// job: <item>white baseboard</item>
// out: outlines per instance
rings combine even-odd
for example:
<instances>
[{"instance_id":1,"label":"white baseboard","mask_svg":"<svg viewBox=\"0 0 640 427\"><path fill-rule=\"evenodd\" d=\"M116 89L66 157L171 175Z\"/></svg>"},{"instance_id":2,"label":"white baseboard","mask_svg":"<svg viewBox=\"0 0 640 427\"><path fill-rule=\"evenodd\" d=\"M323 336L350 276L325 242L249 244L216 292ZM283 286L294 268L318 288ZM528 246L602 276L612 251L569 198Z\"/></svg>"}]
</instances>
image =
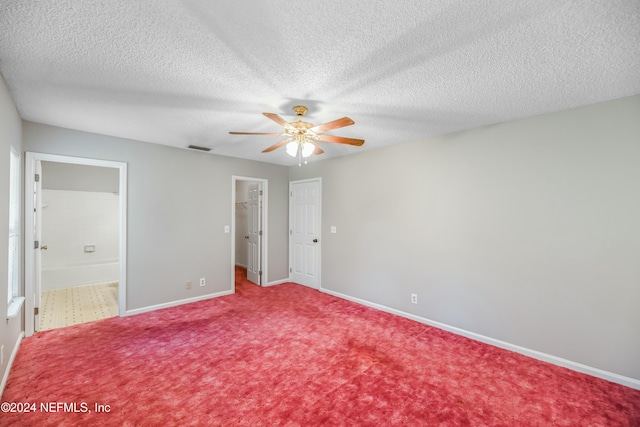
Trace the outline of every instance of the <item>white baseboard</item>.
<instances>
[{"instance_id":1,"label":"white baseboard","mask_svg":"<svg viewBox=\"0 0 640 427\"><path fill-rule=\"evenodd\" d=\"M18 351L19 347L24 336L24 332L21 332L18 337L15 344L7 364L7 367L3 376L2 381L0 385L0 397L2 396L8 379L9 374Z\"/></svg>"},{"instance_id":2,"label":"white baseboard","mask_svg":"<svg viewBox=\"0 0 640 427\"><path fill-rule=\"evenodd\" d=\"M235 290L229 290L221 292L199 296L191 298L164 303L126 311L124 316L134 315L157 310L160 309L172 307L190 303L222 296L233 294Z\"/></svg>"},{"instance_id":3,"label":"white baseboard","mask_svg":"<svg viewBox=\"0 0 640 427\"><path fill-rule=\"evenodd\" d=\"M281 284L290 282L289 278L285 278L285 279L278 280L269 282L265 285L263 286L272 286Z\"/></svg>"},{"instance_id":4,"label":"white baseboard","mask_svg":"<svg viewBox=\"0 0 640 427\"><path fill-rule=\"evenodd\" d=\"M323 288L319 290L337 297L413 320L459 335L478 341L521 354L539 360L616 383L632 388L640 390L640 380L606 371L569 360L499 340L452 326L395 309L382 305L357 298Z\"/></svg>"}]
</instances>

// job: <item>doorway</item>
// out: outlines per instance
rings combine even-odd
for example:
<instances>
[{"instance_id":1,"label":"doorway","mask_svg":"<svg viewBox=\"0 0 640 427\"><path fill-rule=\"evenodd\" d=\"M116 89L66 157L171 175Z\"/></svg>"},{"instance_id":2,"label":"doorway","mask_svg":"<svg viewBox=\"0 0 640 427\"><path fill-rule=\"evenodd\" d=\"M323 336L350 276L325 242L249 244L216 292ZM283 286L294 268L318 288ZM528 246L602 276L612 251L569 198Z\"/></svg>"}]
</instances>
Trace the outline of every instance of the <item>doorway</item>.
<instances>
[{"instance_id":1,"label":"doorway","mask_svg":"<svg viewBox=\"0 0 640 427\"><path fill-rule=\"evenodd\" d=\"M39 312L39 330L46 330L118 316L118 277L119 261L118 256L119 202L118 198L119 178L118 169L47 161L42 161L40 178L41 190L41 288Z\"/></svg>"},{"instance_id":2,"label":"doorway","mask_svg":"<svg viewBox=\"0 0 640 427\"><path fill-rule=\"evenodd\" d=\"M290 199L289 226L290 232L289 239L290 257L289 261L291 281L300 284L316 289L320 289L321 253L321 196L322 182L320 177L312 179L290 182Z\"/></svg>"},{"instance_id":3,"label":"doorway","mask_svg":"<svg viewBox=\"0 0 640 427\"><path fill-rule=\"evenodd\" d=\"M105 284L103 296L107 298L115 292L117 296L116 315L125 315L126 305L126 163L26 152L25 176L25 291L25 335L29 336L40 329L43 304L42 295L44 291L59 287L61 282L73 285L79 285L96 280ZM82 233L67 221L78 214L69 209L80 210L80 204L90 199L94 204L99 200L106 212L109 204L112 224L109 229L89 235L84 235L82 241L67 245ZM97 289L82 289L74 287L73 296L87 295L90 300L100 298ZM59 191L49 191L51 186L45 185L47 170L59 188L65 182L72 187ZM51 242L42 241L43 215L54 222L60 220L53 229L50 223L44 226L49 233L43 237ZM94 179L73 180L81 170L90 175ZM111 177L111 182L100 184L99 170ZM90 217L102 215L95 205ZM82 316L78 315L78 323L89 315L85 312ZM102 185L102 191L88 192L82 190L97 189ZM85 225L96 219L84 217ZM109 288L116 278L117 290ZM107 238L106 234L115 234L114 238ZM51 234L56 227L58 235ZM104 191L106 185L110 191ZM43 290L43 272L45 277Z\"/></svg>"},{"instance_id":4,"label":"doorway","mask_svg":"<svg viewBox=\"0 0 640 427\"><path fill-rule=\"evenodd\" d=\"M268 180L259 178L232 176L232 246L231 250L232 256L232 290L235 286L236 268L246 269L246 278L251 282L260 286L268 285L267 258L268 224L267 220Z\"/></svg>"}]
</instances>

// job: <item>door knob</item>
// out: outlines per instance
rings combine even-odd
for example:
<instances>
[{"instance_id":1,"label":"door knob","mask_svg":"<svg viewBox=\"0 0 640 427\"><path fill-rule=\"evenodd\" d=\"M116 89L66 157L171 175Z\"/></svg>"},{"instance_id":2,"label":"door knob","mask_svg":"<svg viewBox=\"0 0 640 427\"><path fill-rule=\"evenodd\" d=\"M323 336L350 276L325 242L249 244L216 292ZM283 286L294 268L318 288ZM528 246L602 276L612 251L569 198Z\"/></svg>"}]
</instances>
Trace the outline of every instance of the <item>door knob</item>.
<instances>
[{"instance_id":1,"label":"door knob","mask_svg":"<svg viewBox=\"0 0 640 427\"><path fill-rule=\"evenodd\" d=\"M41 248L41 250L47 250L48 248L48 246L47 245L43 245Z\"/></svg>"},{"instance_id":2,"label":"door knob","mask_svg":"<svg viewBox=\"0 0 640 427\"><path fill-rule=\"evenodd\" d=\"M319 242L318 241L317 237L316 239L313 239L314 244L315 243Z\"/></svg>"},{"instance_id":3,"label":"door knob","mask_svg":"<svg viewBox=\"0 0 640 427\"><path fill-rule=\"evenodd\" d=\"M243 237L246 239L249 239L249 236L247 235Z\"/></svg>"}]
</instances>

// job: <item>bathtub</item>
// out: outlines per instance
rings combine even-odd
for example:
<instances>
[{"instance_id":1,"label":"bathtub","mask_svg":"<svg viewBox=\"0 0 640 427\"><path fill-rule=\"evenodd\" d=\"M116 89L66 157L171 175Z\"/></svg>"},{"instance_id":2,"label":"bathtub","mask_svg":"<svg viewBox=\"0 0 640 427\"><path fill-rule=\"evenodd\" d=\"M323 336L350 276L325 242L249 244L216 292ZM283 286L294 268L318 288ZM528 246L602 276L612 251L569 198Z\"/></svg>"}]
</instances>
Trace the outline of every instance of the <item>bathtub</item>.
<instances>
[{"instance_id":1,"label":"bathtub","mask_svg":"<svg viewBox=\"0 0 640 427\"><path fill-rule=\"evenodd\" d=\"M117 259L107 259L99 262L83 263L77 263L62 265L42 267L41 286L42 291L80 286L86 285L119 281L119 263Z\"/></svg>"}]
</instances>

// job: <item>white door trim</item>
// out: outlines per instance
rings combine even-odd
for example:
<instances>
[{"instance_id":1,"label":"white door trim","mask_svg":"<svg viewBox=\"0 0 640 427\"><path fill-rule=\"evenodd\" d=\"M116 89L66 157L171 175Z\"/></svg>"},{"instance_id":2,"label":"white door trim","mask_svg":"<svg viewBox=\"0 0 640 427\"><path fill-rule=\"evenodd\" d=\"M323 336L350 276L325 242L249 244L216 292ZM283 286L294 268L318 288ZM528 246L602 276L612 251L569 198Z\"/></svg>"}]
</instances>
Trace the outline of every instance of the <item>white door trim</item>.
<instances>
[{"instance_id":1,"label":"white door trim","mask_svg":"<svg viewBox=\"0 0 640 427\"><path fill-rule=\"evenodd\" d=\"M33 219L34 205L32 192L35 179L35 165L37 161L45 161L115 168L119 170L119 220L120 224L119 255L119 285L118 294L119 316L126 316L127 256L126 252L127 246L127 163L120 162L32 152L26 152L25 163L24 197L25 203L24 217L25 231L24 235L25 263L25 303L24 318L25 336L31 336L35 331L34 318L34 305L35 285L34 268L35 260L33 248L34 236L34 228L28 226Z\"/></svg>"},{"instance_id":2,"label":"white door trim","mask_svg":"<svg viewBox=\"0 0 640 427\"><path fill-rule=\"evenodd\" d=\"M263 233L261 247L262 278L261 281L263 287L269 285L268 276L268 187L268 179L233 175L232 178L231 223L231 282L230 287L231 291L235 291L235 246L236 224L235 218L236 200L236 189L237 181L245 181L258 182L262 184L263 194L263 205L261 210L262 220L261 219Z\"/></svg>"},{"instance_id":3,"label":"white door trim","mask_svg":"<svg viewBox=\"0 0 640 427\"><path fill-rule=\"evenodd\" d=\"M320 248L322 248L322 180L321 176L316 178L312 178L300 180L292 181L289 182L289 190L290 194L289 201L289 242L288 246L289 250L289 281L292 281L293 257L293 237L291 231L293 228L293 208L291 200L293 185L298 184L312 182L317 182L319 190L318 207L318 217L317 219L320 236ZM320 250L318 254L317 273L318 280L317 289L322 289L321 272L322 268L321 259L322 250Z\"/></svg>"}]
</instances>

